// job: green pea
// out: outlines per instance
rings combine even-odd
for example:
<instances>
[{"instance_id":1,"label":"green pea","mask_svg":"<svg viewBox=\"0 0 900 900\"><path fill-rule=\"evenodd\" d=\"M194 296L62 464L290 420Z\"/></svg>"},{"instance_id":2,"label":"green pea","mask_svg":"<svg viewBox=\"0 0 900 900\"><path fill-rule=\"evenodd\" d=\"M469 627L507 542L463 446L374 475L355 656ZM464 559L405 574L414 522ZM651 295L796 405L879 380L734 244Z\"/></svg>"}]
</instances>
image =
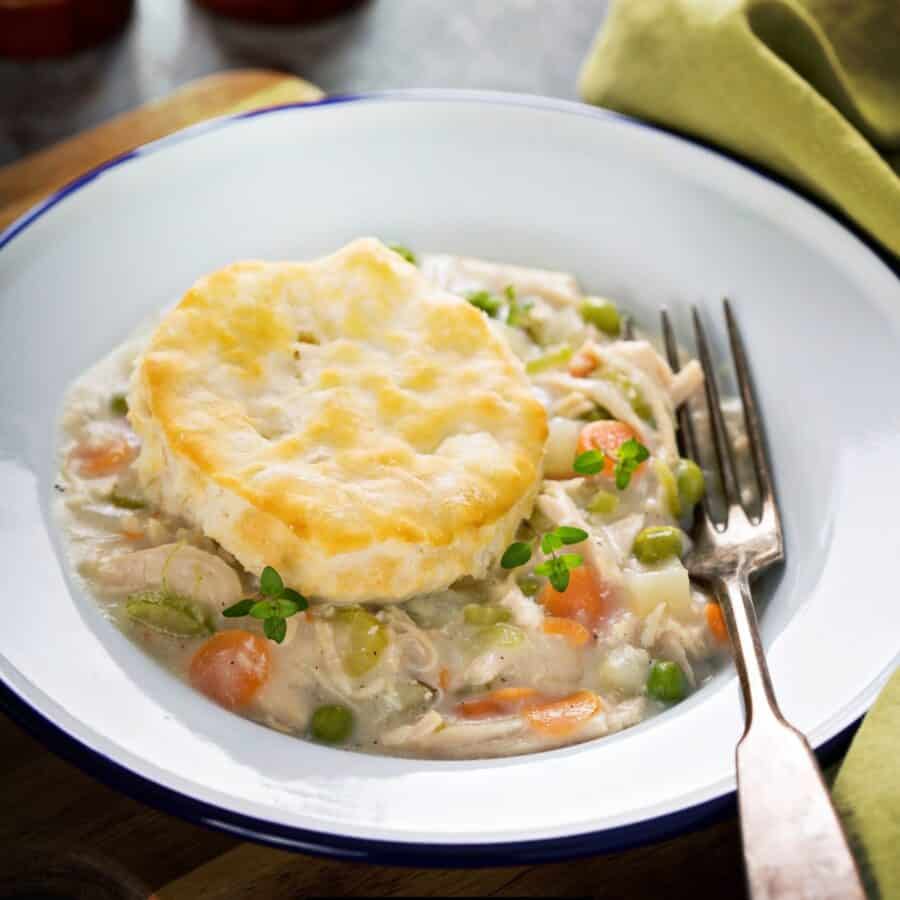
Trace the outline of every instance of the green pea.
<instances>
[{"instance_id":1,"label":"green pea","mask_svg":"<svg viewBox=\"0 0 900 900\"><path fill-rule=\"evenodd\" d=\"M699 466L690 459L683 458L679 461L676 471L678 493L683 506L688 509L694 506L703 498L705 491L705 481L703 473Z\"/></svg>"},{"instance_id":2,"label":"green pea","mask_svg":"<svg viewBox=\"0 0 900 900\"><path fill-rule=\"evenodd\" d=\"M485 313L492 318L496 317L502 306L501 300L487 291L482 290L469 294L467 297L468 302Z\"/></svg>"},{"instance_id":3,"label":"green pea","mask_svg":"<svg viewBox=\"0 0 900 900\"><path fill-rule=\"evenodd\" d=\"M584 321L595 326L608 335L614 337L619 336L621 329L620 315L616 307L611 301L596 297L587 297L581 307L581 315Z\"/></svg>"},{"instance_id":4,"label":"green pea","mask_svg":"<svg viewBox=\"0 0 900 900\"><path fill-rule=\"evenodd\" d=\"M572 348L567 345L562 345L542 355L528 361L525 365L525 369L528 374L535 374L563 365L568 362L572 355Z\"/></svg>"},{"instance_id":5,"label":"green pea","mask_svg":"<svg viewBox=\"0 0 900 900\"><path fill-rule=\"evenodd\" d=\"M465 606L463 612L464 620L466 624L475 625L493 625L497 623L509 621L511 617L511 611L503 607L473 603Z\"/></svg>"},{"instance_id":6,"label":"green pea","mask_svg":"<svg viewBox=\"0 0 900 900\"><path fill-rule=\"evenodd\" d=\"M619 498L614 494L608 491L600 490L594 496L589 503L587 507L590 512L602 515L611 515L617 510L619 502Z\"/></svg>"},{"instance_id":7,"label":"green pea","mask_svg":"<svg viewBox=\"0 0 900 900\"><path fill-rule=\"evenodd\" d=\"M350 735L353 729L353 713L345 706L334 704L319 706L313 714L310 723L310 733L314 739L325 743L334 744L343 743Z\"/></svg>"},{"instance_id":8,"label":"green pea","mask_svg":"<svg viewBox=\"0 0 900 900\"><path fill-rule=\"evenodd\" d=\"M486 649L494 647L502 647L511 648L520 645L524 639L524 633L517 627L504 623L496 623L482 628L479 635L479 643Z\"/></svg>"},{"instance_id":9,"label":"green pea","mask_svg":"<svg viewBox=\"0 0 900 900\"><path fill-rule=\"evenodd\" d=\"M632 550L635 556L639 561L649 564L663 561L672 557L680 557L683 547L680 529L668 526L651 526L644 529L636 536Z\"/></svg>"},{"instance_id":10,"label":"green pea","mask_svg":"<svg viewBox=\"0 0 900 900\"><path fill-rule=\"evenodd\" d=\"M682 507L681 500L676 477L668 465L661 458L654 460L654 470L662 488L670 514L677 519L681 515Z\"/></svg>"},{"instance_id":11,"label":"green pea","mask_svg":"<svg viewBox=\"0 0 900 900\"><path fill-rule=\"evenodd\" d=\"M335 618L349 628L349 648L343 660L345 671L352 677L362 677L376 665L389 640L387 630L374 615L359 607L351 607L337 610Z\"/></svg>"},{"instance_id":12,"label":"green pea","mask_svg":"<svg viewBox=\"0 0 900 900\"><path fill-rule=\"evenodd\" d=\"M669 661L654 661L651 667L647 682L647 689L648 695L655 699L665 702L678 702L686 697L687 689L687 680L682 670L676 663Z\"/></svg>"},{"instance_id":13,"label":"green pea","mask_svg":"<svg viewBox=\"0 0 900 900\"><path fill-rule=\"evenodd\" d=\"M525 574L517 577L517 583L522 593L529 597L537 595L542 586L542 580L533 574Z\"/></svg>"},{"instance_id":14,"label":"green pea","mask_svg":"<svg viewBox=\"0 0 900 900\"><path fill-rule=\"evenodd\" d=\"M110 412L117 416L126 416L129 410L127 399L124 394L114 394L110 400Z\"/></svg>"},{"instance_id":15,"label":"green pea","mask_svg":"<svg viewBox=\"0 0 900 900\"><path fill-rule=\"evenodd\" d=\"M161 591L143 591L129 596L124 610L130 618L144 625L166 634L178 637L189 637L209 635L213 630L203 610L186 599Z\"/></svg>"}]
</instances>

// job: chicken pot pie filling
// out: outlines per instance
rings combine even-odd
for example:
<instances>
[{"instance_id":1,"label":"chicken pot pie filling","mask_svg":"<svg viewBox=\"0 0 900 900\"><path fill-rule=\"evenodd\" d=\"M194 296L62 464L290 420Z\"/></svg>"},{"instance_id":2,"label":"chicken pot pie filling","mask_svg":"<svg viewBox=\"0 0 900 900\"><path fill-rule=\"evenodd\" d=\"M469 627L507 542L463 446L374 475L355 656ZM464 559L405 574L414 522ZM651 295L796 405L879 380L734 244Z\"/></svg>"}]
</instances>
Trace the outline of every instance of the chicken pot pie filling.
<instances>
[{"instance_id":1,"label":"chicken pot pie filling","mask_svg":"<svg viewBox=\"0 0 900 900\"><path fill-rule=\"evenodd\" d=\"M367 752L437 758L501 756L546 749L602 736L639 723L685 698L710 676L727 643L721 611L691 585L684 564L691 516L705 489L702 470L677 452L675 413L703 384L695 360L674 373L650 342L624 339L619 309L609 300L584 294L571 275L446 255L421 255L363 238L313 263L237 263L201 279L180 302L80 377L68 392L62 417L56 507L73 563L107 615L167 668L226 709L292 735Z\"/></svg>"}]
</instances>

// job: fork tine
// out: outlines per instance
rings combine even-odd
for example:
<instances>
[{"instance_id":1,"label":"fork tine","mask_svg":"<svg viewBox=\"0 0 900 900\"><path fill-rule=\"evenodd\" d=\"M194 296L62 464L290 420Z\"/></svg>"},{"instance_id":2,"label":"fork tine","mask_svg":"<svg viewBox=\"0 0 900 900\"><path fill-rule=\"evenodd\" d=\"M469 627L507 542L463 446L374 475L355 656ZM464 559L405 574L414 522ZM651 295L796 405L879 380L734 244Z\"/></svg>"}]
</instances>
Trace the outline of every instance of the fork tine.
<instances>
[{"instance_id":1,"label":"fork tine","mask_svg":"<svg viewBox=\"0 0 900 900\"><path fill-rule=\"evenodd\" d=\"M764 505L774 501L772 484L771 465L768 457L760 413L755 399L749 367L741 336L729 302L726 298L723 303L733 360L743 409L745 425L753 463L758 482L760 501Z\"/></svg>"},{"instance_id":2,"label":"fork tine","mask_svg":"<svg viewBox=\"0 0 900 900\"><path fill-rule=\"evenodd\" d=\"M699 460L698 451L692 420L687 404L685 402L678 411L678 430L677 439L681 455L690 459ZM667 309L663 308L660 312L661 326L668 363L674 374L680 370L680 363L676 340Z\"/></svg>"},{"instance_id":3,"label":"fork tine","mask_svg":"<svg viewBox=\"0 0 900 900\"><path fill-rule=\"evenodd\" d=\"M720 404L720 398L707 338L697 308L693 306L692 315L698 355L704 375L704 384L718 473L727 505L731 507L740 503L740 495L738 490L733 450L727 432Z\"/></svg>"}]
</instances>

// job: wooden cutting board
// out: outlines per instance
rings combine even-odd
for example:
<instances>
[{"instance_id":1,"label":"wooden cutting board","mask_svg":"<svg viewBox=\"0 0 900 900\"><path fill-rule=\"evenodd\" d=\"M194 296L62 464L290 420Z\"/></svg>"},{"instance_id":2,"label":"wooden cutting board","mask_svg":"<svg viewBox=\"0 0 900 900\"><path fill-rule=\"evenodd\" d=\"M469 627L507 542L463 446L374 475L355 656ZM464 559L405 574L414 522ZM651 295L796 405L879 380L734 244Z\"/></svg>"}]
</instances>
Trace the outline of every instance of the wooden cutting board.
<instances>
[{"instance_id":1,"label":"wooden cutting board","mask_svg":"<svg viewBox=\"0 0 900 900\"><path fill-rule=\"evenodd\" d=\"M115 156L204 120L227 114L283 103L304 102L320 98L323 94L317 87L296 77L273 71L248 69L224 72L193 81L171 95L118 116L90 130L0 169L0 230L45 196L87 170Z\"/></svg>"},{"instance_id":2,"label":"wooden cutting board","mask_svg":"<svg viewBox=\"0 0 900 900\"><path fill-rule=\"evenodd\" d=\"M40 860L39 869L53 862L70 873L70 883L92 867L114 880L120 867L146 885L161 900L271 900L309 896L583 896L653 900L713 896L738 900L745 897L737 826L733 818L696 833L664 843L572 863L477 870L403 869L327 860L242 843L224 834L197 827L142 805L102 785L46 749L0 715L0 888L21 869L23 859ZM309 101L322 95L317 88L297 78L266 70L241 70L222 73L193 82L172 95L125 114L58 145L0 169L0 229L39 200L89 168L134 147L211 117L280 103ZM72 896L93 898L112 894L73 890Z\"/></svg>"}]
</instances>

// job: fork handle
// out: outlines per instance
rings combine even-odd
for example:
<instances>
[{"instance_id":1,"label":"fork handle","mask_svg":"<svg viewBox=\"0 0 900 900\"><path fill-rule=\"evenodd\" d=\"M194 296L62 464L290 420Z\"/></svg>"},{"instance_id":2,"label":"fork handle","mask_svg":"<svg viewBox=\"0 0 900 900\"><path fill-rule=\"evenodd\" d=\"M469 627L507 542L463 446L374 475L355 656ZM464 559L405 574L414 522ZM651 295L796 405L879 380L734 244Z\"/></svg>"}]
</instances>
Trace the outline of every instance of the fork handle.
<instances>
[{"instance_id":1,"label":"fork handle","mask_svg":"<svg viewBox=\"0 0 900 900\"><path fill-rule=\"evenodd\" d=\"M804 736L784 720L776 701L759 635L757 620L747 577L742 574L718 585L745 704L746 729L736 751L739 813L746 871L751 900L866 900L854 860L814 756Z\"/></svg>"}]
</instances>

